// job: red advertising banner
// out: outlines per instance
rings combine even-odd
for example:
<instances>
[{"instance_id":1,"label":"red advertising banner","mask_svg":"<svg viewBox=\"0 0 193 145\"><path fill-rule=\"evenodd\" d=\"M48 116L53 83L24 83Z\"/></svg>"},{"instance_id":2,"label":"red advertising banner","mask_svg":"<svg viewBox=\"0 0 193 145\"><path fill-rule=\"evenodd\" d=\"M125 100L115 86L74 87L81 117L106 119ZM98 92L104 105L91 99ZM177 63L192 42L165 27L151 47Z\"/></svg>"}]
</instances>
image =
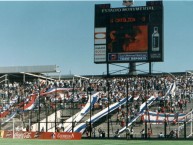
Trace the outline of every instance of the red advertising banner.
<instances>
[{"instance_id":1,"label":"red advertising banner","mask_svg":"<svg viewBox=\"0 0 193 145\"><path fill-rule=\"evenodd\" d=\"M77 132L28 132L18 131L14 132L14 136L13 133L13 131L3 131L3 133L1 133L3 138L10 138L27 139L49 139L66 140L80 140L82 136L82 134Z\"/></svg>"}]
</instances>

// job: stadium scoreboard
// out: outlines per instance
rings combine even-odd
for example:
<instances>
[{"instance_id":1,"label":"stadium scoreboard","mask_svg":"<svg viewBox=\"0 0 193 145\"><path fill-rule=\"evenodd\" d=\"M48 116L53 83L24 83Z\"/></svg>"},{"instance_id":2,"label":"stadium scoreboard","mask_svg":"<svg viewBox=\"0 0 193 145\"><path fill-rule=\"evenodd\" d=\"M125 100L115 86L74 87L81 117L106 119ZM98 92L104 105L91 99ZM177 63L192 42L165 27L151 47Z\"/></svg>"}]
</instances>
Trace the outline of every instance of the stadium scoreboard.
<instances>
[{"instance_id":1,"label":"stadium scoreboard","mask_svg":"<svg viewBox=\"0 0 193 145\"><path fill-rule=\"evenodd\" d=\"M131 7L111 8L110 4L101 4L95 5L95 17L94 40L94 63L115 63L138 62L158 62L163 61L163 7L162 2L156 1L158 2L154 2L146 2L146 6Z\"/></svg>"}]
</instances>

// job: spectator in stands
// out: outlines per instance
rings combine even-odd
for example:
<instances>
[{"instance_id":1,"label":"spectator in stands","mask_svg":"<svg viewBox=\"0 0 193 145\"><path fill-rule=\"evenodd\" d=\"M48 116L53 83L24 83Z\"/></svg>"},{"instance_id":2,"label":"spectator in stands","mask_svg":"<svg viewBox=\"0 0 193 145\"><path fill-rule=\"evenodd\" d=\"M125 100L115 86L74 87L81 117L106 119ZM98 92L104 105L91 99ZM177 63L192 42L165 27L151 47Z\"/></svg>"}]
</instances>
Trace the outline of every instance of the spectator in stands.
<instances>
[{"instance_id":1,"label":"spectator in stands","mask_svg":"<svg viewBox=\"0 0 193 145\"><path fill-rule=\"evenodd\" d=\"M105 138L105 131L103 129L102 134L102 138Z\"/></svg>"},{"instance_id":2,"label":"spectator in stands","mask_svg":"<svg viewBox=\"0 0 193 145\"><path fill-rule=\"evenodd\" d=\"M86 131L86 137L89 137L89 132L87 128Z\"/></svg>"},{"instance_id":3,"label":"spectator in stands","mask_svg":"<svg viewBox=\"0 0 193 145\"><path fill-rule=\"evenodd\" d=\"M96 135L96 131L95 126L92 131L93 136L95 139Z\"/></svg>"},{"instance_id":4,"label":"spectator in stands","mask_svg":"<svg viewBox=\"0 0 193 145\"><path fill-rule=\"evenodd\" d=\"M107 80L103 79L96 79L92 78L90 82L87 80L81 80L81 86L79 81L75 80L74 84L78 91L77 92L81 92L86 93L88 86L92 87L96 91L100 90L103 97L107 97L109 95L112 101L110 102L114 103L119 101L126 96L127 89L132 96L133 100L132 105L128 109L131 114L131 118L135 117L136 113L138 113L139 106L139 100L141 104L144 102L152 95L154 91L159 91L159 97L161 98L160 105L154 103L160 108L157 108L158 112L162 112L173 111L175 112L180 110L184 112L184 105L191 101L190 99L192 95L192 86L193 84L192 77L187 77L181 76L177 77L177 86L181 86L176 88L176 95L170 97L170 99L164 99L165 91L168 86L172 83L172 78L167 76L149 77L137 77L125 78L116 78L108 79L108 87L110 87L110 94L106 91L108 90L107 85ZM65 80L60 82L58 81L50 81L46 84L38 82L26 82L25 85L16 82L8 84L2 85L0 87L0 91L4 93L3 100L9 98L10 103L8 101L2 104L0 104L1 108L1 112L9 111L6 117L12 116L10 114L19 108L23 108L23 106L18 107L15 105L22 102L29 103L31 99L32 101L32 97L27 97L31 95L30 94L39 92L45 89L47 90L54 87L66 87L70 88L74 85L71 80ZM117 122L118 123L127 115L123 115L128 112L122 113L125 109L120 107L118 111L119 111ZM77 98L84 100L83 102L84 104L88 100L88 96L81 95L78 93ZM52 97L48 96L46 98L46 104L49 108ZM73 95L65 95L65 99L61 100L63 102L69 99ZM102 108L105 104L101 101L100 101ZM128 81L128 88L126 87ZM55 93L53 96L55 99ZM136 100L134 99L139 98Z\"/></svg>"},{"instance_id":5,"label":"spectator in stands","mask_svg":"<svg viewBox=\"0 0 193 145\"><path fill-rule=\"evenodd\" d=\"M130 135L130 130L128 126L126 128L126 139L129 139Z\"/></svg>"},{"instance_id":6,"label":"spectator in stands","mask_svg":"<svg viewBox=\"0 0 193 145\"><path fill-rule=\"evenodd\" d=\"M125 122L124 118L122 118L121 122L120 126L121 124L121 127L124 127L125 126Z\"/></svg>"},{"instance_id":7,"label":"spectator in stands","mask_svg":"<svg viewBox=\"0 0 193 145\"><path fill-rule=\"evenodd\" d=\"M44 132L44 127L42 127L41 132Z\"/></svg>"},{"instance_id":8,"label":"spectator in stands","mask_svg":"<svg viewBox=\"0 0 193 145\"><path fill-rule=\"evenodd\" d=\"M175 133L172 129L169 134L169 138L173 138Z\"/></svg>"},{"instance_id":9,"label":"spectator in stands","mask_svg":"<svg viewBox=\"0 0 193 145\"><path fill-rule=\"evenodd\" d=\"M119 135L119 129L117 129L115 133L115 137L114 135L115 138L121 137Z\"/></svg>"},{"instance_id":10,"label":"spectator in stands","mask_svg":"<svg viewBox=\"0 0 193 145\"><path fill-rule=\"evenodd\" d=\"M164 138L164 134L161 132L160 131L159 138Z\"/></svg>"},{"instance_id":11,"label":"spectator in stands","mask_svg":"<svg viewBox=\"0 0 193 145\"><path fill-rule=\"evenodd\" d=\"M60 128L58 127L57 126L55 130L57 131L55 132L60 132Z\"/></svg>"},{"instance_id":12,"label":"spectator in stands","mask_svg":"<svg viewBox=\"0 0 193 145\"><path fill-rule=\"evenodd\" d=\"M175 134L175 138L178 138L178 131L179 130L175 129L174 134Z\"/></svg>"},{"instance_id":13,"label":"spectator in stands","mask_svg":"<svg viewBox=\"0 0 193 145\"><path fill-rule=\"evenodd\" d=\"M134 135L134 131L133 127L131 127L130 132L130 139L133 139Z\"/></svg>"},{"instance_id":14,"label":"spectator in stands","mask_svg":"<svg viewBox=\"0 0 193 145\"><path fill-rule=\"evenodd\" d=\"M148 128L147 137L150 138L152 134L152 129Z\"/></svg>"},{"instance_id":15,"label":"spectator in stands","mask_svg":"<svg viewBox=\"0 0 193 145\"><path fill-rule=\"evenodd\" d=\"M61 127L61 131L64 132L64 124L62 123Z\"/></svg>"},{"instance_id":16,"label":"spectator in stands","mask_svg":"<svg viewBox=\"0 0 193 145\"><path fill-rule=\"evenodd\" d=\"M102 132L103 132L101 128L98 129L99 137L102 137Z\"/></svg>"},{"instance_id":17,"label":"spectator in stands","mask_svg":"<svg viewBox=\"0 0 193 145\"><path fill-rule=\"evenodd\" d=\"M29 129L29 125L26 126L26 130L28 133Z\"/></svg>"},{"instance_id":18,"label":"spectator in stands","mask_svg":"<svg viewBox=\"0 0 193 145\"><path fill-rule=\"evenodd\" d=\"M145 130L143 128L140 133L141 134L141 138L145 138Z\"/></svg>"}]
</instances>

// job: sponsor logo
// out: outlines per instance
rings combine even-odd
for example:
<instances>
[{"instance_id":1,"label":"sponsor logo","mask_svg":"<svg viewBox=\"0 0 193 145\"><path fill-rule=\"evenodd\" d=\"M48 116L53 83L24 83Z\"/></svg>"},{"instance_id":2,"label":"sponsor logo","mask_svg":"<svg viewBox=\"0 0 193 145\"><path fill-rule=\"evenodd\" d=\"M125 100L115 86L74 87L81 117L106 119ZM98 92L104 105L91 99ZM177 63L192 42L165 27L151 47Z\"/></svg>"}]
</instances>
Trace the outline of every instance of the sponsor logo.
<instances>
[{"instance_id":1,"label":"sponsor logo","mask_svg":"<svg viewBox=\"0 0 193 145\"><path fill-rule=\"evenodd\" d=\"M14 134L14 138L22 139L23 137L23 132L15 132Z\"/></svg>"},{"instance_id":2,"label":"sponsor logo","mask_svg":"<svg viewBox=\"0 0 193 145\"><path fill-rule=\"evenodd\" d=\"M95 33L95 39L106 39L106 32L97 32L99 33Z\"/></svg>"},{"instance_id":3,"label":"sponsor logo","mask_svg":"<svg viewBox=\"0 0 193 145\"><path fill-rule=\"evenodd\" d=\"M74 134L64 134L58 133L57 136L58 139L68 139L66 140L74 139Z\"/></svg>"},{"instance_id":4,"label":"sponsor logo","mask_svg":"<svg viewBox=\"0 0 193 145\"><path fill-rule=\"evenodd\" d=\"M95 44L106 44L106 28L104 27L102 28L95 28L94 38L95 40Z\"/></svg>"},{"instance_id":5,"label":"sponsor logo","mask_svg":"<svg viewBox=\"0 0 193 145\"><path fill-rule=\"evenodd\" d=\"M23 138L26 139L30 139L31 137L31 132L26 132L23 134Z\"/></svg>"},{"instance_id":6,"label":"sponsor logo","mask_svg":"<svg viewBox=\"0 0 193 145\"><path fill-rule=\"evenodd\" d=\"M40 137L40 133L38 132L36 132L34 136L34 138L39 138Z\"/></svg>"},{"instance_id":7,"label":"sponsor logo","mask_svg":"<svg viewBox=\"0 0 193 145\"><path fill-rule=\"evenodd\" d=\"M13 136L12 131L7 131L5 134L5 138L12 138Z\"/></svg>"}]
</instances>

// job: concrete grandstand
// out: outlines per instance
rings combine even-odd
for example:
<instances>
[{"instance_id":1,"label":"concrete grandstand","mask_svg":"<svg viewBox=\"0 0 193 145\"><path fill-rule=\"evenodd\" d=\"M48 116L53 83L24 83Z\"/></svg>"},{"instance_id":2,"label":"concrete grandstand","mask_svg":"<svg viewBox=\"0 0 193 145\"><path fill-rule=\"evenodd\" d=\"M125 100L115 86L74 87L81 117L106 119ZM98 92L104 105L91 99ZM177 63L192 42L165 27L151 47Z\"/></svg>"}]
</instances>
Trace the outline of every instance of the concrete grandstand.
<instances>
[{"instance_id":1,"label":"concrete grandstand","mask_svg":"<svg viewBox=\"0 0 193 145\"><path fill-rule=\"evenodd\" d=\"M83 137L92 138L104 137L109 138L126 138L128 128L134 128L134 133L133 134L134 138L142 138L141 131L143 128L145 132L144 138L158 138L160 133L162 132L165 138L169 138L172 131L176 133L171 138L192 138L192 99L193 95L192 90L192 75L188 73L174 73L171 75L167 73L154 74L150 76L146 75L122 76L108 78L101 76L85 76L81 78L76 76L61 77L54 79L46 79L51 77L41 76L41 71L35 73L32 80L30 75L30 79L24 79L23 74L18 73L19 77L13 73L2 74L2 78L7 80L2 81L0 90L1 96L0 108L1 110L1 130L11 130L59 132L82 132ZM152 117L154 112L157 117ZM13 117L14 119L14 128L13 125ZM152 134L148 134L148 130ZM33 72L26 72L31 74Z\"/></svg>"}]
</instances>

